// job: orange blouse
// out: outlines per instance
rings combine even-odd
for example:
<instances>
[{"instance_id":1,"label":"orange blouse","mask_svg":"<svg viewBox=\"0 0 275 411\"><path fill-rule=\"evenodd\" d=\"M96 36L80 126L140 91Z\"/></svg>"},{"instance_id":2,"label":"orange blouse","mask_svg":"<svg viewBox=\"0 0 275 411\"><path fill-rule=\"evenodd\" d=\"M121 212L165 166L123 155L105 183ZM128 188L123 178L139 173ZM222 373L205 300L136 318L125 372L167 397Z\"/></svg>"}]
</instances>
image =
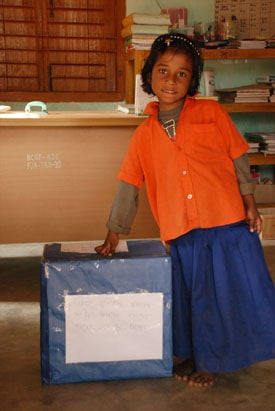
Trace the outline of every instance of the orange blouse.
<instances>
[{"instance_id":1,"label":"orange blouse","mask_svg":"<svg viewBox=\"0 0 275 411\"><path fill-rule=\"evenodd\" d=\"M236 176L233 161L248 150L249 145L238 131L230 117L217 102L210 100L198 100L187 96L178 124L175 143L171 141L157 119L158 113L158 102L151 102L146 109L146 113L150 115L136 130L132 138L118 177L122 181L140 187L145 181L149 201L154 217L159 227L162 240L167 241L175 238L195 228L208 228L232 223L245 219L245 211Z\"/></svg>"}]
</instances>

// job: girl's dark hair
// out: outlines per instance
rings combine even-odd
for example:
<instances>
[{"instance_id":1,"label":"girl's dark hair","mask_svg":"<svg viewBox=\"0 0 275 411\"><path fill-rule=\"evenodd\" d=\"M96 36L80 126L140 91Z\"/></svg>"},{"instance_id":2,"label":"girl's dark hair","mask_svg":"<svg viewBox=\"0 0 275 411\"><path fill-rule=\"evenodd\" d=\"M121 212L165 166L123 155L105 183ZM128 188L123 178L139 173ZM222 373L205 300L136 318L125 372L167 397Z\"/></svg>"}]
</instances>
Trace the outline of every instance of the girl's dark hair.
<instances>
[{"instance_id":1,"label":"girl's dark hair","mask_svg":"<svg viewBox=\"0 0 275 411\"><path fill-rule=\"evenodd\" d=\"M150 55L146 61L141 73L142 83L142 87L145 92L149 94L154 94L154 93L151 87L151 74L154 66L158 58L166 52L168 48L172 49L176 52L181 52L189 56L192 62L192 75L189 87L187 94L191 96L195 95L199 88L200 80L203 69L203 60L199 49L194 42L184 35L179 33L171 33L162 35L156 38L152 45Z\"/></svg>"}]
</instances>

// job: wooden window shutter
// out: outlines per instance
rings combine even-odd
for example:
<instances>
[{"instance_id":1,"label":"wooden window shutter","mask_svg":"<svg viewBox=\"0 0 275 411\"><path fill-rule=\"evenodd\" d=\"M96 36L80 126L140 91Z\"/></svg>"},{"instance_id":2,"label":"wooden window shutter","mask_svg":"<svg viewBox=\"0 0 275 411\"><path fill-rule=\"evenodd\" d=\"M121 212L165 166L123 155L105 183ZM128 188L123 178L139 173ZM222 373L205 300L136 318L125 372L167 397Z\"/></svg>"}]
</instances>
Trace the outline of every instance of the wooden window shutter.
<instances>
[{"instance_id":1,"label":"wooden window shutter","mask_svg":"<svg viewBox=\"0 0 275 411\"><path fill-rule=\"evenodd\" d=\"M124 82L123 41L120 35L121 21L125 14L125 0L1 0L0 5L0 100L20 101L38 99L49 101L118 101L124 99Z\"/></svg>"}]
</instances>

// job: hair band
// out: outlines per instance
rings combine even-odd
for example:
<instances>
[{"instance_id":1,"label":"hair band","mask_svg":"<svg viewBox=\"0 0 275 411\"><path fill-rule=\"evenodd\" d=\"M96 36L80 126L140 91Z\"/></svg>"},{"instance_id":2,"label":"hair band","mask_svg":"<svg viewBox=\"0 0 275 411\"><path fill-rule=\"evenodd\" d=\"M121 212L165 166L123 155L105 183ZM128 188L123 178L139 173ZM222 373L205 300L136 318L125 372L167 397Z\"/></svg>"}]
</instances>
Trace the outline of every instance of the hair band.
<instances>
[{"instance_id":1,"label":"hair band","mask_svg":"<svg viewBox=\"0 0 275 411\"><path fill-rule=\"evenodd\" d=\"M198 56L200 56L200 52L198 48L195 46L193 42L192 42L187 38L183 37L179 35L174 34L170 34L169 37L160 36L157 40L157 43L163 42L167 44L167 47L169 47L174 40L179 40L184 42L185 43L195 51Z\"/></svg>"}]
</instances>

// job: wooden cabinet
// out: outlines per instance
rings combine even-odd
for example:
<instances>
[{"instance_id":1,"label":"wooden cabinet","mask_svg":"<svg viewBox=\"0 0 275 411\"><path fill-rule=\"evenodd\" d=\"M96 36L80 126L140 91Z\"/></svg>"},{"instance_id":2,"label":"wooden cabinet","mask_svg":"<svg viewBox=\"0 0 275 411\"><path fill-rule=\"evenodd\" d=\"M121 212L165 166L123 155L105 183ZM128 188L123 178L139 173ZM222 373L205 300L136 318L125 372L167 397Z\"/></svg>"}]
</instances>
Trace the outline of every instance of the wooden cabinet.
<instances>
[{"instance_id":1,"label":"wooden cabinet","mask_svg":"<svg viewBox=\"0 0 275 411\"><path fill-rule=\"evenodd\" d=\"M212 50L202 49L203 56L204 60L216 60L220 59L222 60L231 59L275 59L275 49L216 49ZM125 99L127 103L134 103L135 75L140 73L146 59L150 52L146 50L136 50L125 53L125 68L126 84L125 91L126 89ZM268 112L266 113L275 112L275 103L221 103L225 110L231 113ZM253 154L249 155L250 165L275 165L275 155L269 155L267 156L260 154Z\"/></svg>"},{"instance_id":2,"label":"wooden cabinet","mask_svg":"<svg viewBox=\"0 0 275 411\"><path fill-rule=\"evenodd\" d=\"M34 119L22 118L1 118L0 127L0 244L33 243L100 240L106 237L106 222L117 187L118 181L116 176L135 128L144 120L140 117L121 113L117 111L51 112L46 116ZM139 212L131 231L132 238L159 238L159 231L149 207L145 187L143 187L140 194Z\"/></svg>"},{"instance_id":3,"label":"wooden cabinet","mask_svg":"<svg viewBox=\"0 0 275 411\"><path fill-rule=\"evenodd\" d=\"M137 73L138 75L141 71L145 61L149 54L149 51L145 50L139 50L137 51L133 51L125 53L125 99L126 103L133 104L135 95L135 79Z\"/></svg>"}]
</instances>

